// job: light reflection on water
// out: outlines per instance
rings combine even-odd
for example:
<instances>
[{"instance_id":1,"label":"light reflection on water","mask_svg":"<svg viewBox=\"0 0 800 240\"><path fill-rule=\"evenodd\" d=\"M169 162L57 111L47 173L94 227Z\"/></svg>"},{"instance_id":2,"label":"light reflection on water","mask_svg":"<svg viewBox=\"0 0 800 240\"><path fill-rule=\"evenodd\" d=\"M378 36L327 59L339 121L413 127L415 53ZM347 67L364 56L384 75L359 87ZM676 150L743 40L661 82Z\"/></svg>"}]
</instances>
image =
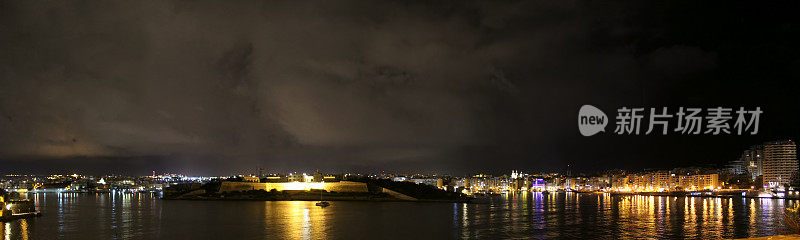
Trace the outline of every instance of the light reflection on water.
<instances>
[{"instance_id":1,"label":"light reflection on water","mask_svg":"<svg viewBox=\"0 0 800 240\"><path fill-rule=\"evenodd\" d=\"M710 198L639 196L612 196L608 194L587 194L565 193L554 194L526 193L492 197L489 204L385 202L333 202L332 206L325 208L316 207L313 201L290 201L272 202L250 201L162 201L157 194L70 194L40 193L26 196L35 200L43 216L35 219L25 219L0 224L5 239L210 239L346 239L385 238L400 239L439 238L443 239L464 238L578 239L701 238L735 238L781 234L788 230L782 225L783 209L798 202L774 199Z\"/></svg>"},{"instance_id":2,"label":"light reflection on water","mask_svg":"<svg viewBox=\"0 0 800 240\"><path fill-rule=\"evenodd\" d=\"M550 238L576 239L585 238L624 239L657 238L737 238L755 236L765 236L788 233L782 223L783 219L782 210L792 204L798 203L794 200L722 198L663 197L653 196L611 196L607 194L583 194L567 193L543 195L539 193L524 193L509 197L495 199L491 205L503 205L502 210L480 205L467 205L469 211L455 214L466 215L477 219L481 216L488 217L483 221L473 221L453 227L460 230L460 238L477 238L488 237L545 239ZM504 212L501 218L493 217L497 212Z\"/></svg>"},{"instance_id":3,"label":"light reflection on water","mask_svg":"<svg viewBox=\"0 0 800 240\"><path fill-rule=\"evenodd\" d=\"M284 222L286 226L283 231L289 236L294 236L303 239L325 239L326 216L324 211L315 206L315 202L305 201L294 201L290 202L265 202L264 204L266 209L264 219L265 229L269 229L275 226L279 226Z\"/></svg>"}]
</instances>

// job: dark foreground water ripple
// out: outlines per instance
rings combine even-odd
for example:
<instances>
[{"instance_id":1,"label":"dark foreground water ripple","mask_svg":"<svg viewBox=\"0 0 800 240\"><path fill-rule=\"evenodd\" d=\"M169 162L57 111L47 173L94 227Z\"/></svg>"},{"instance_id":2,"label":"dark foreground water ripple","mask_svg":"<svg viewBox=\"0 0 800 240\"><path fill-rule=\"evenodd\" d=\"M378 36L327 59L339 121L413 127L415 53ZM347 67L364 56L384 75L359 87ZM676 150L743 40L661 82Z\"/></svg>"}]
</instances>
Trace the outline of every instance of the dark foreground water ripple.
<instances>
[{"instance_id":1,"label":"dark foreground water ripple","mask_svg":"<svg viewBox=\"0 0 800 240\"><path fill-rule=\"evenodd\" d=\"M552 194L528 193L493 197L487 204L422 203L404 202L333 202L332 206L325 208L316 207L313 202L296 201L276 202L244 201L167 201L159 199L158 194L76 194L40 193L27 196L37 201L42 217L3 223L0 230L6 239L457 239L461 238L494 239L512 238L517 239L695 239L736 238L773 235L787 233L786 227L782 225L783 209L798 202L774 199L710 198L633 196L611 196L607 194L586 194L564 193Z\"/></svg>"}]
</instances>

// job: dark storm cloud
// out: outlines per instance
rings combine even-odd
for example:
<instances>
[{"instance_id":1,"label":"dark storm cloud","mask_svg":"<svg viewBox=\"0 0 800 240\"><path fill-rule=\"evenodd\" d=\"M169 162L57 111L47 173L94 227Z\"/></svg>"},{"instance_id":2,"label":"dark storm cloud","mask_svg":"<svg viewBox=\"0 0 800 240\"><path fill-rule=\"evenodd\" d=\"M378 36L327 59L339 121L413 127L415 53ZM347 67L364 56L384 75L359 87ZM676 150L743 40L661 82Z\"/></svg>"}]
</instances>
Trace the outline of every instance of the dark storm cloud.
<instances>
[{"instance_id":1,"label":"dark storm cloud","mask_svg":"<svg viewBox=\"0 0 800 240\"><path fill-rule=\"evenodd\" d=\"M669 88L685 76L706 72L716 67L718 55L691 44L671 43L650 45L644 50L637 44L643 27L631 22L640 6L567 1L498 3L337 1L331 2L250 2L176 1L34 2L0 2L0 116L0 155L4 158L48 158L107 157L114 159L151 155L184 169L201 168L210 173L223 162L225 171L261 166L278 169L326 167L339 170L388 168L447 171L455 165L465 166L460 172L492 165L500 170L521 165L531 167L570 162L575 156L565 147L575 143L574 115L580 105L587 103L612 106L643 103L647 89Z\"/></svg>"}]
</instances>

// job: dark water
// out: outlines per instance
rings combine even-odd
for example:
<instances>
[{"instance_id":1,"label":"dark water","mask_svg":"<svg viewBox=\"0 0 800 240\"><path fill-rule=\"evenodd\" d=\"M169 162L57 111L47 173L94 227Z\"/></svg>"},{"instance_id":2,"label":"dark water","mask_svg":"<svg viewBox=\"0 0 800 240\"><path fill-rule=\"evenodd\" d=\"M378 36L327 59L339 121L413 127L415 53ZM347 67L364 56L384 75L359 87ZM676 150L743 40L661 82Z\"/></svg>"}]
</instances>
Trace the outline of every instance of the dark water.
<instances>
[{"instance_id":1,"label":"dark water","mask_svg":"<svg viewBox=\"0 0 800 240\"><path fill-rule=\"evenodd\" d=\"M563 239L717 238L734 238L772 235L786 233L787 229L782 224L782 209L797 202L772 199L737 199L633 196L613 197L609 195L564 193L545 195L534 193L494 197L489 204L420 203L400 202L333 202L332 206L324 208L314 206L314 202L200 201L163 201L155 194L40 194L28 195L37 201L42 217L5 223L0 228L6 239L419 239L496 238Z\"/></svg>"}]
</instances>

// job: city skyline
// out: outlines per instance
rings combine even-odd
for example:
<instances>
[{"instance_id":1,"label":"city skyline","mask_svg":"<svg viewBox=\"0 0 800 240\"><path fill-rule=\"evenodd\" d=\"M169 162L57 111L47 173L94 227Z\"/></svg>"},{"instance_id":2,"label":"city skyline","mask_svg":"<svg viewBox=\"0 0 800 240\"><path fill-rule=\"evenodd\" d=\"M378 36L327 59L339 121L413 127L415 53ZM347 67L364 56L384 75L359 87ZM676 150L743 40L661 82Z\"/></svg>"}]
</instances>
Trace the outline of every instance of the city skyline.
<instances>
[{"instance_id":1,"label":"city skyline","mask_svg":"<svg viewBox=\"0 0 800 240\"><path fill-rule=\"evenodd\" d=\"M446 171L438 172L428 170L406 171L385 169L372 171L360 171L323 169L311 167L292 169L278 169L267 166L258 166L251 168L241 169L233 172L212 174L202 174L190 171L159 169L154 169L150 172L153 176L160 175L178 174L188 176L216 177L229 176L257 176L302 174L320 172L331 174L356 174L368 176L390 175L405 176L419 175L436 176L471 176L476 175L513 176L516 172L537 175L559 174L565 176L597 176L619 171L633 173L659 172L683 169L706 169L703 171L713 171L736 175L748 175L754 180L765 175L766 168L766 182L773 181L782 184L789 183L794 169L798 168L798 160L796 143L792 140L778 140L756 144L742 150L739 158L730 160L724 164L710 165L671 166L658 168L604 168L587 171L576 170L571 164L560 170L514 168L499 170L488 170L474 169L468 172L454 173ZM74 174L94 176L110 175L131 176L145 176L144 172L119 171L103 172L96 169L89 170L77 168L70 169L59 166L52 166L53 169L59 169L50 172L44 171L19 168L14 172L4 172L5 175L19 175L44 176L56 174L61 175L70 175ZM765 147L769 153L765 154Z\"/></svg>"}]
</instances>

